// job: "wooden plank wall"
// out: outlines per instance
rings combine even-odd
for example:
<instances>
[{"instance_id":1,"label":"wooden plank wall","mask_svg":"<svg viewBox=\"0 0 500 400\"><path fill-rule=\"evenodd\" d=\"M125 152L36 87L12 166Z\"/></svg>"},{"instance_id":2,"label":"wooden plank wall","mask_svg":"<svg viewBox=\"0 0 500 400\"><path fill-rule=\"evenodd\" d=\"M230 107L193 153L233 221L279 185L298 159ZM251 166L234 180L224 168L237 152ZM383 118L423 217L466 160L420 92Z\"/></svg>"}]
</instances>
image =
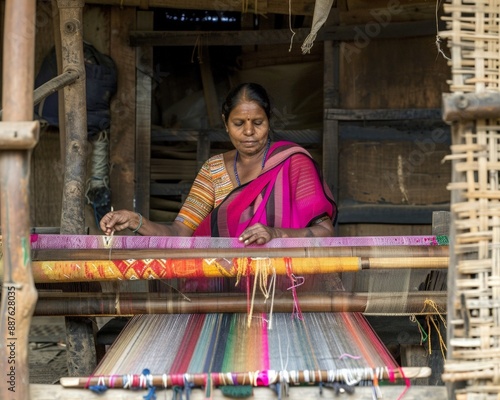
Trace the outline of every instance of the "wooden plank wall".
<instances>
[{"instance_id":1,"label":"wooden plank wall","mask_svg":"<svg viewBox=\"0 0 500 400\"><path fill-rule=\"evenodd\" d=\"M438 122L420 121L412 122L406 121L377 123L370 132L370 120L358 123L359 132L355 126L351 126L340 142L339 188L341 200L369 204L404 205L422 205L443 204L443 209L447 208L450 195L445 186L450 182L450 164L441 162L449 151L449 137L446 126ZM340 109L402 109L441 108L441 94L447 91L447 80L450 74L446 59L436 52L435 37L425 36L395 39L378 39L374 37L363 41L358 37L355 41L343 43L340 70ZM429 233L431 229L430 224L403 224L398 227L393 224L348 224L341 226L340 232L342 236L365 234L372 235Z\"/></svg>"}]
</instances>

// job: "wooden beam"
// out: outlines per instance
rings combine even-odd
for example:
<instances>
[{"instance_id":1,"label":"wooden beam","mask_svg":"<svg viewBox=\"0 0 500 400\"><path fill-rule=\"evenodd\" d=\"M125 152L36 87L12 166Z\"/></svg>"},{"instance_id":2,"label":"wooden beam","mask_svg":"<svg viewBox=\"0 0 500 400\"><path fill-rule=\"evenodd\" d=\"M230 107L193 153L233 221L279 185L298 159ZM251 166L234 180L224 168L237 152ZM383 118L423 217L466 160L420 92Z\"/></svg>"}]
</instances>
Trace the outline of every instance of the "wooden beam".
<instances>
[{"instance_id":1,"label":"wooden beam","mask_svg":"<svg viewBox=\"0 0 500 400\"><path fill-rule=\"evenodd\" d=\"M441 109L338 109L332 108L326 110L326 118L328 119L348 121L357 121L396 120L394 121L401 120L441 120Z\"/></svg>"},{"instance_id":2,"label":"wooden beam","mask_svg":"<svg viewBox=\"0 0 500 400\"><path fill-rule=\"evenodd\" d=\"M65 111L66 145L65 170L63 186L63 196L61 218L61 233L72 234L85 234L85 195L87 140L87 120L85 66L83 46L83 32L82 25L84 0L57 0L57 5L59 9L60 29L62 52L62 65L63 71L74 70L79 77L74 83L64 88L64 107ZM87 320L69 317L65 319L68 362L68 372L72 377L84 371L92 372L96 365L95 343L92 324Z\"/></svg>"},{"instance_id":3,"label":"wooden beam","mask_svg":"<svg viewBox=\"0 0 500 400\"><path fill-rule=\"evenodd\" d=\"M449 122L453 121L498 118L500 114L500 93L496 92L484 92L482 93L443 94L442 111L443 109L443 119Z\"/></svg>"},{"instance_id":4,"label":"wooden beam","mask_svg":"<svg viewBox=\"0 0 500 400\"><path fill-rule=\"evenodd\" d=\"M111 166L110 176L113 209L134 209L135 191L135 132L136 124L135 115L136 93L136 50L128 45L128 34L130 30L136 29L136 9L113 7L111 11L111 29L110 56L115 60L121 60L117 62L118 84L118 91L111 101L111 117L112 121L110 135L110 159ZM129 231L123 234L131 234Z\"/></svg>"},{"instance_id":5,"label":"wooden beam","mask_svg":"<svg viewBox=\"0 0 500 400\"><path fill-rule=\"evenodd\" d=\"M205 46L232 46L282 44L289 44L292 34L289 29L275 29L271 30L254 30L232 31L130 31L130 46L194 46L201 42ZM311 29L308 28L296 28L295 33L294 40L300 41L305 39Z\"/></svg>"},{"instance_id":6,"label":"wooden beam","mask_svg":"<svg viewBox=\"0 0 500 400\"><path fill-rule=\"evenodd\" d=\"M425 20L434 21L435 24L436 3L419 0L396 0L398 1L382 0L369 1L363 0L348 0L348 9L341 13L339 22L343 25L349 25L363 23L375 23L384 24L389 21L393 22Z\"/></svg>"},{"instance_id":7,"label":"wooden beam","mask_svg":"<svg viewBox=\"0 0 500 400\"><path fill-rule=\"evenodd\" d=\"M166 293L156 293L120 292L119 296L115 293L54 293L46 292L40 294L35 310L35 316L61 316L65 315L86 316L129 316L143 314L182 314L205 313L248 313L246 294L210 294L188 293L189 301L180 296ZM383 314L385 305L404 296L406 301L405 305L401 304L401 313L412 312L416 309L420 309L427 299L432 299L436 306L436 310L446 311L447 291L435 292L421 291L412 293L384 292L370 293L332 292L325 294L309 294L301 293L299 299L301 312L366 312L369 300L370 304L369 314L373 315L377 314L377 308ZM273 300L273 312L284 313L292 313L296 304L292 296L276 296ZM254 304L254 313L269 313L269 304L257 297Z\"/></svg>"},{"instance_id":8,"label":"wooden beam","mask_svg":"<svg viewBox=\"0 0 500 400\"><path fill-rule=\"evenodd\" d=\"M186 0L181 2L178 0L147 0L149 7L202 10L241 12L255 13L264 15L270 13L287 15L290 12L289 7L289 3L282 0L259 0L246 2L242 0ZM312 16L314 11L315 0L295 0L291 2L291 11L292 15L308 15ZM91 4L110 5L124 7L139 7L143 6L143 0L86 0L86 4Z\"/></svg>"},{"instance_id":9,"label":"wooden beam","mask_svg":"<svg viewBox=\"0 0 500 400\"><path fill-rule=\"evenodd\" d=\"M97 398L105 400L141 400L149 391L143 390L111 389L97 396L93 391L86 389L65 388L59 385L44 385L30 384L32 398L39 400L93 400ZM412 386L408 388L401 385L384 385L379 388L386 399L397 399L404 393L404 400L441 400L447 398L444 386ZM287 400L296 400L330 398L336 395L334 389L328 388L321 389L327 394L321 396L318 386L292 386L288 391ZM270 387L254 387L252 391L252 400L277 400L277 393ZM373 387L357 386L354 393L346 397L350 400L372 399ZM207 397L204 389L194 388L190 395L190 400L205 400ZM157 389L158 398L174 398L179 394L171 389ZM213 389L212 394L214 400L227 400L227 396L222 393L220 389Z\"/></svg>"},{"instance_id":10,"label":"wooden beam","mask_svg":"<svg viewBox=\"0 0 500 400\"><path fill-rule=\"evenodd\" d=\"M0 380L0 399L30 400L28 350L30 325L37 298L37 294L31 272L31 257L26 251L29 247L30 239L29 230L30 222L29 181L31 149L7 150L0 148L0 203L1 225L4 236L2 261L5 269L1 294L0 337L0 369L2 376ZM11 123L33 121L33 102L34 68L36 4L35 0L7 0L5 4L5 14L3 44L2 98L4 109L4 120ZM0 126L0 136L6 136L2 122Z\"/></svg>"},{"instance_id":11,"label":"wooden beam","mask_svg":"<svg viewBox=\"0 0 500 400\"><path fill-rule=\"evenodd\" d=\"M136 77L136 123L135 144L136 149L135 154L135 210L141 213L144 217L149 218L150 189L151 143L151 107L153 83L155 82L153 67L153 49L150 47L142 47L137 49L136 59L137 64ZM154 14L150 11L137 11L137 29L152 29Z\"/></svg>"},{"instance_id":12,"label":"wooden beam","mask_svg":"<svg viewBox=\"0 0 500 400\"><path fill-rule=\"evenodd\" d=\"M389 22L383 25L376 25L375 30L371 24L355 24L339 26L331 26L321 30L320 31L324 40L354 41L358 40L363 43L373 40L391 38L419 37L424 36L435 36L436 32L436 24L434 20L423 20L420 21Z\"/></svg>"},{"instance_id":13,"label":"wooden beam","mask_svg":"<svg viewBox=\"0 0 500 400\"><path fill-rule=\"evenodd\" d=\"M330 39L324 42L323 83L323 127L322 150L322 169L324 178L333 194L335 200L338 205L339 199L339 122L335 119L328 118L328 110L340 106L340 45L339 41ZM339 19L339 9L340 5L338 3L331 12L326 23L326 26L338 27Z\"/></svg>"},{"instance_id":14,"label":"wooden beam","mask_svg":"<svg viewBox=\"0 0 500 400\"><path fill-rule=\"evenodd\" d=\"M61 40L63 51L62 63L63 71L73 70L78 78L73 84L64 87L64 100L66 135L65 168L63 187L63 199L61 217L61 233L74 234L85 234L84 195L85 191L86 171L87 136L86 82L85 64L83 48L83 35L82 28L83 8L84 4L83 0L74 2L58 0Z\"/></svg>"},{"instance_id":15,"label":"wooden beam","mask_svg":"<svg viewBox=\"0 0 500 400\"><path fill-rule=\"evenodd\" d=\"M208 46L236 46L274 44L284 44L289 45L291 36L290 29L272 29L266 30L218 31L130 31L130 46L195 46L199 41ZM436 27L433 21L411 21L407 22L398 22L390 23L383 27L374 35L369 32L366 33L367 25L336 26L320 29L316 41L328 40L333 41L362 41L389 38L395 38L429 36L435 35ZM294 41L302 42L310 32L310 28L296 28L295 32Z\"/></svg>"}]
</instances>

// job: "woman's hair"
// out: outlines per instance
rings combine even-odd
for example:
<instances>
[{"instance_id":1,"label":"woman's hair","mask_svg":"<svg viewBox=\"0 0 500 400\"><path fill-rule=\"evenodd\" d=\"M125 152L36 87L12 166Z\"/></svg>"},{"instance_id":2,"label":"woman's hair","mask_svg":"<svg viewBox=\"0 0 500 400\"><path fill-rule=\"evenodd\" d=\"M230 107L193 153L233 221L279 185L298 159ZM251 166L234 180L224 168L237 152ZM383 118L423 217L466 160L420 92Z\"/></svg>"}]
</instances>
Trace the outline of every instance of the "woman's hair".
<instances>
[{"instance_id":1,"label":"woman's hair","mask_svg":"<svg viewBox=\"0 0 500 400\"><path fill-rule=\"evenodd\" d=\"M228 94L222 106L222 114L226 123L231 112L241 101L252 101L258 104L265 112L268 119L271 120L271 106L268 94L262 86L256 83L242 83L232 89Z\"/></svg>"}]
</instances>

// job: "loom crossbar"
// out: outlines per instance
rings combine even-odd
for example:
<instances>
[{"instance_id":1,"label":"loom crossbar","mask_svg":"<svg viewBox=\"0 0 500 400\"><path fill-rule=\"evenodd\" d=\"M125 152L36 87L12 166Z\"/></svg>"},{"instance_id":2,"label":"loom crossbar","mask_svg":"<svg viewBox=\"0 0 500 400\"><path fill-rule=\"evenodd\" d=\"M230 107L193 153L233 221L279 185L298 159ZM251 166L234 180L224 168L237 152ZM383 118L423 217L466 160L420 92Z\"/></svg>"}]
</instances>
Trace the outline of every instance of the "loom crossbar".
<instances>
[{"instance_id":1,"label":"loom crossbar","mask_svg":"<svg viewBox=\"0 0 500 400\"><path fill-rule=\"evenodd\" d=\"M130 316L140 314L177 314L208 313L212 312L221 313L245 313L249 310L246 295L238 293L227 293L207 294L191 293L187 296L183 296L161 293L63 293L41 292L35 310L35 315L96 316ZM303 312L365 312L370 301L370 314L376 314L377 304L381 310L385 304L401 301L402 293L363 293L331 292L330 294L304 293L300 295L300 307ZM447 292L436 292L426 291L406 293L406 305L402 304L401 314L417 315L421 314L426 300L432 299L437 309L442 311L446 310ZM275 312L293 313L295 304L293 300L288 294L275 296L273 308ZM254 302L254 311L262 313L269 311L270 304L262 299Z\"/></svg>"},{"instance_id":2,"label":"loom crossbar","mask_svg":"<svg viewBox=\"0 0 500 400\"><path fill-rule=\"evenodd\" d=\"M37 261L89 260L118 259L157 259L220 258L263 257L291 257L314 258L337 257L389 258L406 257L448 257L448 246L404 246L352 246L330 247L309 247L277 248L258 247L217 249L212 248L200 249L177 249L173 248L165 249L123 249L119 248L99 249L32 249L32 260Z\"/></svg>"},{"instance_id":3,"label":"loom crossbar","mask_svg":"<svg viewBox=\"0 0 500 400\"><path fill-rule=\"evenodd\" d=\"M375 377L385 380L390 380L408 378L424 378L430 376L431 371L429 367L407 367L396 369L392 371L386 368L364 368L345 370L322 370L292 371L260 371L240 373L215 373L151 375L147 377L135 374L125 375L116 375L85 377L64 377L59 381L63 387L82 388L102 384L112 388L123 388L129 380L143 383L143 386L136 386L135 388L147 389L147 384L161 388L176 386L183 386L188 383L192 384L197 387L206 387L208 375L215 386L239 385L266 386L284 381L292 385L307 384L314 384L334 382L345 382L347 376L354 377L357 382L371 380Z\"/></svg>"},{"instance_id":4,"label":"loom crossbar","mask_svg":"<svg viewBox=\"0 0 500 400\"><path fill-rule=\"evenodd\" d=\"M365 269L396 269L405 268L446 269L448 265L448 257L410 257L388 258L341 257L253 258L248 257L233 259L222 258L214 259L196 258L182 259L143 259L121 260L84 260L62 261L33 261L32 266L35 283L101 281L149 279L202 278L234 277L259 274L265 269L269 274L286 275L292 273L301 275L346 272L355 272Z\"/></svg>"}]
</instances>

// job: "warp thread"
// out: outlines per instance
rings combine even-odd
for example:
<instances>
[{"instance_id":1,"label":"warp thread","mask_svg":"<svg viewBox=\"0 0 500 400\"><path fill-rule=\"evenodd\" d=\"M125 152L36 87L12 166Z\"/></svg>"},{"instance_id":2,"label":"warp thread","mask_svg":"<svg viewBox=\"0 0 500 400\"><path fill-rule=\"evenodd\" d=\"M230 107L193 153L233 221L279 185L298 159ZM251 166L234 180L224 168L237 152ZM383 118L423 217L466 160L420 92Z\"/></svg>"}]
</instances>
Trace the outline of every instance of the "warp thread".
<instances>
[{"instance_id":1,"label":"warp thread","mask_svg":"<svg viewBox=\"0 0 500 400\"><path fill-rule=\"evenodd\" d=\"M446 355L447 347L445 341L442 336L440 327L438 323L440 321L445 329L447 328L446 321L442 314L443 313L438 306L434 301L430 299L426 299L421 314L427 313L426 318L428 329L427 338L428 336L428 350L429 354L432 354L432 350L431 335L432 332L431 323L434 328L439 340L440 349L444 360L446 359ZM439 319L437 323L434 315L428 314L431 312L437 315Z\"/></svg>"},{"instance_id":2,"label":"warp thread","mask_svg":"<svg viewBox=\"0 0 500 400\"><path fill-rule=\"evenodd\" d=\"M296 277L293 272L292 263L292 259L288 257L284 258L285 263L287 276L290 278L292 286L291 286L286 290L291 290L293 299L293 303L292 318L296 318L303 321L303 315L299 303L296 288L304 283L305 280L304 277Z\"/></svg>"}]
</instances>

